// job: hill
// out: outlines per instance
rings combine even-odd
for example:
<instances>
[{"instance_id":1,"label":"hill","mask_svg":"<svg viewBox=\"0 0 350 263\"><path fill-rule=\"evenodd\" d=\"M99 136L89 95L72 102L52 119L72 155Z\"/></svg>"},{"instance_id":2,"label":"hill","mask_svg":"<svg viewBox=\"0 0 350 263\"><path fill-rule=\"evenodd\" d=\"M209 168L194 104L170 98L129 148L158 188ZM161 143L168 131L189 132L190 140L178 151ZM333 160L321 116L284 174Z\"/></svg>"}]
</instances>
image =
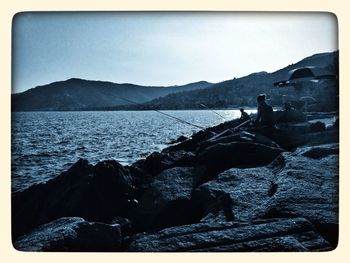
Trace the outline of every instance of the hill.
<instances>
[{"instance_id":1,"label":"hill","mask_svg":"<svg viewBox=\"0 0 350 263\"><path fill-rule=\"evenodd\" d=\"M167 95L172 93L205 88L212 84L208 82L202 81L180 86L157 87L155 86L143 86L131 84L120 84L103 81L95 81L74 78L64 81L60 81L45 85L36 87L22 93L12 94L12 111L48 111L71 110L79 110L102 107L108 107L129 104L129 102L122 99L125 98L138 103L142 103L149 101L158 97Z\"/></svg>"},{"instance_id":2,"label":"hill","mask_svg":"<svg viewBox=\"0 0 350 263\"><path fill-rule=\"evenodd\" d=\"M297 101L302 97L311 97L319 105L314 110L327 110L332 111L338 109L338 83L334 81L321 81L317 83L309 82L303 84L303 89L287 88L276 88L273 84L279 81L286 80L290 77L290 71L303 67L312 67L315 74L325 74L338 75L338 51L334 52L316 54L271 73L259 72L214 84L202 81L180 86L159 87L151 86L143 86L131 84L118 84L110 82L85 80L73 78L65 81L61 81L34 88L22 93L12 95L12 111L89 110L141 110L160 109L164 110L185 109L202 109L204 105L209 108L223 108L256 107L256 96L261 93L266 93L271 106L282 106L286 100Z\"/></svg>"},{"instance_id":3,"label":"hill","mask_svg":"<svg viewBox=\"0 0 350 263\"><path fill-rule=\"evenodd\" d=\"M158 98L148 102L141 106L132 105L131 109L197 109L204 108L200 105L203 104L210 108L218 108L239 107L243 106L256 107L256 96L261 93L266 93L270 101L273 106L281 106L286 99L296 99L296 97L311 96L322 103L318 105L324 105L325 101L331 99L331 105L327 105L327 110L333 110L337 105L338 88L336 81L325 81L317 83L310 82L303 85L304 91L296 95L296 90L292 88L276 88L273 84L278 81L284 80L288 80L291 71L301 67L313 67L316 74L338 74L338 52L316 54L308 57L294 64L289 65L277 71L271 73L263 72L254 73L241 78L233 79L214 84L204 89L180 92L175 94L170 94L164 97Z\"/></svg>"}]
</instances>

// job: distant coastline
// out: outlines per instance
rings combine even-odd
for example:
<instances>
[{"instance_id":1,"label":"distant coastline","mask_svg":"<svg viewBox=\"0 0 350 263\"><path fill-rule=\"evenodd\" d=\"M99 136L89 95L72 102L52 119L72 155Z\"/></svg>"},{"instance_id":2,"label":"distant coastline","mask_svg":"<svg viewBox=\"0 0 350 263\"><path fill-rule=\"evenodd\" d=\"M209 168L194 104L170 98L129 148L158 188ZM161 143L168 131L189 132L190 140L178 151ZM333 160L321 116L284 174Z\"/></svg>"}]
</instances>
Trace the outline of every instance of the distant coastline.
<instances>
[{"instance_id":1,"label":"distant coastline","mask_svg":"<svg viewBox=\"0 0 350 263\"><path fill-rule=\"evenodd\" d=\"M327 80L323 79L314 87L312 82L306 82L303 88L297 91L293 88L282 88L275 84L280 82L285 83L289 78L294 70L304 67L309 67L313 69L316 78L320 75L338 75L338 51L335 52L316 54L271 73L262 71L239 78L235 78L217 83L211 83L204 81L200 81L180 86L143 86L131 84L119 84L106 81L96 81L73 78L64 81L60 81L33 88L24 92L11 95L11 111L64 111L147 110L195 110L202 109L202 105L213 110L224 109L236 109L242 107L256 107L256 96L261 93L265 93L273 107L282 107L286 99L297 99L306 96L310 96L318 102L319 107L313 111L331 111L337 108L337 94L339 94L337 80ZM303 107L301 105L295 105L295 107Z\"/></svg>"}]
</instances>

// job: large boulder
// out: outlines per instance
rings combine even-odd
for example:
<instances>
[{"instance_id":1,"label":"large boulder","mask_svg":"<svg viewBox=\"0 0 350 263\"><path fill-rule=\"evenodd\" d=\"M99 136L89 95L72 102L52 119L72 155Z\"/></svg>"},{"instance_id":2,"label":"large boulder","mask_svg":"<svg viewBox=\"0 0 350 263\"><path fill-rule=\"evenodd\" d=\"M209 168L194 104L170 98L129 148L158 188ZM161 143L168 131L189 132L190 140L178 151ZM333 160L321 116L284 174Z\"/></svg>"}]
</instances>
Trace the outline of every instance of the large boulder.
<instances>
[{"instance_id":1,"label":"large boulder","mask_svg":"<svg viewBox=\"0 0 350 263\"><path fill-rule=\"evenodd\" d=\"M140 231L149 229L189 223L198 219L191 200L193 189L198 185L206 171L204 167L176 167L165 170L157 175L149 187L144 193L139 200L139 205L131 210L130 218L134 221L134 227Z\"/></svg>"},{"instance_id":2,"label":"large boulder","mask_svg":"<svg viewBox=\"0 0 350 263\"><path fill-rule=\"evenodd\" d=\"M202 185L195 190L193 196L193 200L198 208L200 208L203 212L204 217L202 221L212 220L217 221L228 221L232 220L239 221L252 221L255 217L256 210L262 205L269 200L274 191L275 185L274 181L275 177L271 169L264 167L259 168L243 169L233 168L221 173L214 179Z\"/></svg>"},{"instance_id":3,"label":"large boulder","mask_svg":"<svg viewBox=\"0 0 350 263\"><path fill-rule=\"evenodd\" d=\"M136 162L130 166L130 170L135 180L136 180L136 184L140 184L143 182L137 182L139 180L144 181L144 177L150 175L151 177L157 175L162 171L169 168L179 166L191 166L193 163L194 156L192 153L181 150L177 151L170 151L166 149L161 152L154 152L145 158L140 160Z\"/></svg>"},{"instance_id":4,"label":"large boulder","mask_svg":"<svg viewBox=\"0 0 350 263\"><path fill-rule=\"evenodd\" d=\"M185 252L189 251L204 252L211 252L220 251L233 252L274 251L326 251L332 249L328 242L321 237L315 230L312 224L304 218L289 218L285 219L256 221L248 224L246 223L228 222L224 223L201 223L164 229L153 234L140 234L136 236L127 249L128 251L145 252Z\"/></svg>"},{"instance_id":5,"label":"large boulder","mask_svg":"<svg viewBox=\"0 0 350 263\"><path fill-rule=\"evenodd\" d=\"M306 218L312 222L317 228L320 233L336 247L338 240L338 225L339 205L338 201L339 173L339 160L338 155L332 155L319 159L311 158L291 153L284 153L270 165L277 171L274 183L276 185L274 193L269 200L260 207L260 211L256 213L256 216L265 218L286 217L292 217L301 216Z\"/></svg>"},{"instance_id":6,"label":"large boulder","mask_svg":"<svg viewBox=\"0 0 350 263\"><path fill-rule=\"evenodd\" d=\"M35 227L61 217L72 217L77 216L82 217L87 220L104 222L108 222L117 216L122 216L129 206L128 195L131 188L131 179L128 170L126 169L116 161L106 161L98 163L94 166L89 164L86 160L80 160L67 171L44 184L35 185L21 192L17 192L12 195L12 231L14 239Z\"/></svg>"},{"instance_id":7,"label":"large boulder","mask_svg":"<svg viewBox=\"0 0 350 263\"><path fill-rule=\"evenodd\" d=\"M77 217L65 218L61 218L40 226L36 228L28 234L22 236L13 244L16 249L22 251L45 251L68 252L76 251L77 252L92 252L115 251L120 251L122 239L120 231L120 227L118 224L110 225L93 222L88 222L81 218Z\"/></svg>"},{"instance_id":8,"label":"large boulder","mask_svg":"<svg viewBox=\"0 0 350 263\"><path fill-rule=\"evenodd\" d=\"M267 167L243 169L233 168L220 174L214 179L200 186L194 191L193 198L194 203L204 211L202 221L221 221L234 220L247 222L263 218L298 217L305 217L315 225L317 229L334 247L337 243L338 233L338 155L328 155L320 159L306 156L313 152L314 147L303 150L299 149L297 153L283 153ZM224 198L225 202L218 202Z\"/></svg>"},{"instance_id":9,"label":"large boulder","mask_svg":"<svg viewBox=\"0 0 350 263\"><path fill-rule=\"evenodd\" d=\"M282 151L280 148L272 147L261 144L245 142L234 142L232 143L220 143L205 149L199 154L197 159L199 164L207 166L209 171L214 174L216 174L231 168L234 167L254 167L263 166L268 164L274 160Z\"/></svg>"}]
</instances>

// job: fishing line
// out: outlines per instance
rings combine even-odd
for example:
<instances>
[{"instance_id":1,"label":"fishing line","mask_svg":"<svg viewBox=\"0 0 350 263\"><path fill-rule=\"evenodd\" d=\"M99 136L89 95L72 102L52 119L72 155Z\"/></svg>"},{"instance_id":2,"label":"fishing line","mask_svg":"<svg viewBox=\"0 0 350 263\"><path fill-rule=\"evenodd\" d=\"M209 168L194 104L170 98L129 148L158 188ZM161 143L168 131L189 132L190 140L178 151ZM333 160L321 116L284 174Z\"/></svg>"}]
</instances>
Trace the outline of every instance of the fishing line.
<instances>
[{"instance_id":1,"label":"fishing line","mask_svg":"<svg viewBox=\"0 0 350 263\"><path fill-rule=\"evenodd\" d=\"M205 104L199 103L199 105L211 111L219 116L225 121L226 121L226 118L221 115L215 111L206 106Z\"/></svg>"},{"instance_id":2,"label":"fishing line","mask_svg":"<svg viewBox=\"0 0 350 263\"><path fill-rule=\"evenodd\" d=\"M163 112L155 109L152 109L152 110L157 112L163 115L176 120L182 123L198 128L202 130L206 129L205 128L200 126L186 121L179 118ZM134 104L143 106L142 104L135 102L131 100L125 98L119 97L119 98L123 100Z\"/></svg>"}]
</instances>

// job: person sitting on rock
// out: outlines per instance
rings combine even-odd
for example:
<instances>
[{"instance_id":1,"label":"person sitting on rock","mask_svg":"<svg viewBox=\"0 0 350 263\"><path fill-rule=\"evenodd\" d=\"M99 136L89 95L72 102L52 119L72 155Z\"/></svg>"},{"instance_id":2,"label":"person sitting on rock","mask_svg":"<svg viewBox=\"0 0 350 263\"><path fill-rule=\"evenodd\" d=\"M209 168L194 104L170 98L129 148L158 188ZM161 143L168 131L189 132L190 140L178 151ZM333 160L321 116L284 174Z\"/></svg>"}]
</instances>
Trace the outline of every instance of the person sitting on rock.
<instances>
[{"instance_id":1,"label":"person sitting on rock","mask_svg":"<svg viewBox=\"0 0 350 263\"><path fill-rule=\"evenodd\" d=\"M255 125L258 127L273 127L274 125L274 119L273 112L273 108L265 102L266 96L263 94L262 94L257 97L258 109L257 116L255 121Z\"/></svg>"},{"instance_id":2,"label":"person sitting on rock","mask_svg":"<svg viewBox=\"0 0 350 263\"><path fill-rule=\"evenodd\" d=\"M248 120L250 120L250 117L247 112L245 112L243 108L240 108L241 116L239 120L240 120L240 123L242 123Z\"/></svg>"}]
</instances>

